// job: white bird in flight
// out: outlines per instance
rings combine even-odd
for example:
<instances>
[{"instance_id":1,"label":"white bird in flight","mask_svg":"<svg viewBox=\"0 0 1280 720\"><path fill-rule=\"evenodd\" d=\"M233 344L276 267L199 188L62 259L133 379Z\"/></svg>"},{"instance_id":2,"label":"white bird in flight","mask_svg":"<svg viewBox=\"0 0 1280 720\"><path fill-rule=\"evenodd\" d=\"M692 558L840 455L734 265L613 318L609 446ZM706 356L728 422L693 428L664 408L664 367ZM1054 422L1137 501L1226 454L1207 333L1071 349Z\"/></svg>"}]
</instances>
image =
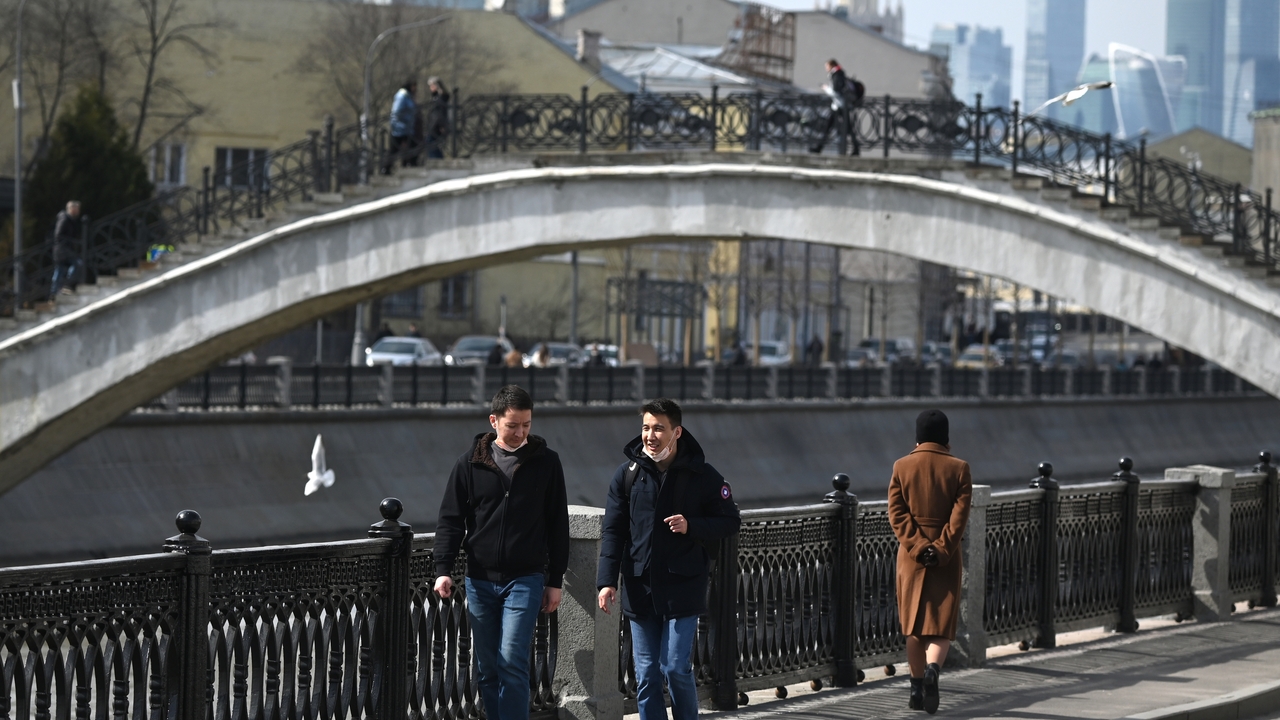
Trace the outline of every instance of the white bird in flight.
<instances>
[{"instance_id":1,"label":"white bird in flight","mask_svg":"<svg viewBox=\"0 0 1280 720\"><path fill-rule=\"evenodd\" d=\"M1028 115L1034 115L1055 102L1060 102L1064 107L1069 106L1082 97L1091 90L1107 89L1112 87L1114 83L1109 80L1083 84L1075 88L1057 96L1045 102Z\"/></svg>"},{"instance_id":2,"label":"white bird in flight","mask_svg":"<svg viewBox=\"0 0 1280 720\"><path fill-rule=\"evenodd\" d=\"M326 468L325 452L320 433L318 434L311 454L313 468L308 474L308 479L304 491L304 495L311 495L322 487L326 488L332 486L335 480L334 471Z\"/></svg>"}]
</instances>

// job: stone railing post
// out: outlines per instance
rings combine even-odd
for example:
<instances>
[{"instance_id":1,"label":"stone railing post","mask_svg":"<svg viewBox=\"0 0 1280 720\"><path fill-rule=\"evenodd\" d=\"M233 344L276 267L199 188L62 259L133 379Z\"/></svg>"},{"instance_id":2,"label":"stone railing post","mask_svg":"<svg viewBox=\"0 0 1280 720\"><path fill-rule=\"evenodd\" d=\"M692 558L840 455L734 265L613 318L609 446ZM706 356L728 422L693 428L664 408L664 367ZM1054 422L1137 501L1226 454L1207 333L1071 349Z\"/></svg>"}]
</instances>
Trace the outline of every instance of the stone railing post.
<instances>
[{"instance_id":1,"label":"stone railing post","mask_svg":"<svg viewBox=\"0 0 1280 720\"><path fill-rule=\"evenodd\" d=\"M779 397L778 383L779 377L779 368L776 366L769 366L766 370L766 399L775 400Z\"/></svg>"},{"instance_id":2,"label":"stone railing post","mask_svg":"<svg viewBox=\"0 0 1280 720\"><path fill-rule=\"evenodd\" d=\"M637 402L642 402L646 399L645 368L641 363L634 366L634 375L632 383L632 399Z\"/></svg>"},{"instance_id":3,"label":"stone railing post","mask_svg":"<svg viewBox=\"0 0 1280 720\"><path fill-rule=\"evenodd\" d=\"M413 533L411 525L399 521L404 506L397 498L386 498L380 503L379 510L384 520L372 525L367 533L370 538L390 540L387 550L387 562L386 594L379 608L376 630L380 636L382 653L375 653L375 682L379 683L373 720L403 720L408 710L410 675L411 608L410 561L412 549Z\"/></svg>"},{"instance_id":4,"label":"stone railing post","mask_svg":"<svg viewBox=\"0 0 1280 720\"><path fill-rule=\"evenodd\" d=\"M705 369L702 381L702 398L706 400L714 399L715 381L715 366L712 364L708 364Z\"/></svg>"},{"instance_id":5,"label":"stone railing post","mask_svg":"<svg viewBox=\"0 0 1280 720\"><path fill-rule=\"evenodd\" d=\"M486 369L485 365L481 364L475 366L474 374L472 380L472 384L471 403L478 405L485 406L487 399L485 396L486 376Z\"/></svg>"},{"instance_id":6,"label":"stone railing post","mask_svg":"<svg viewBox=\"0 0 1280 720\"><path fill-rule=\"evenodd\" d=\"M1115 394L1115 390L1114 373L1113 368L1109 365L1104 365L1101 369L1102 373L1101 388L1101 394L1105 396L1110 396Z\"/></svg>"},{"instance_id":7,"label":"stone railing post","mask_svg":"<svg viewBox=\"0 0 1280 720\"><path fill-rule=\"evenodd\" d=\"M829 400L834 400L839 397L838 390L838 368L834 363L825 366L825 398Z\"/></svg>"},{"instance_id":8,"label":"stone railing post","mask_svg":"<svg viewBox=\"0 0 1280 720\"><path fill-rule=\"evenodd\" d=\"M990 368L984 366L980 371L978 389L978 396L982 398L990 397Z\"/></svg>"},{"instance_id":9,"label":"stone railing post","mask_svg":"<svg viewBox=\"0 0 1280 720\"><path fill-rule=\"evenodd\" d=\"M1119 618L1116 628L1116 632L1133 633L1139 628L1136 616L1136 591L1138 563L1138 506L1140 487L1140 478L1132 472L1133 460L1126 457L1119 460L1119 471L1113 474L1112 479L1126 483L1124 494L1125 500L1120 548L1121 576Z\"/></svg>"},{"instance_id":10,"label":"stone railing post","mask_svg":"<svg viewBox=\"0 0 1280 720\"><path fill-rule=\"evenodd\" d=\"M560 689L559 717L563 720L620 720L623 716L623 698L618 686L619 651L619 625L622 621L620 604L614 606L609 615L597 607L596 575L604 511L600 508L573 505L569 507L570 527L570 547L568 568L565 575L561 606L558 611L558 653L561 660L557 662L553 684Z\"/></svg>"},{"instance_id":11,"label":"stone railing post","mask_svg":"<svg viewBox=\"0 0 1280 720\"><path fill-rule=\"evenodd\" d=\"M1203 623L1229 619L1233 606L1233 599L1229 584L1230 529L1231 497L1236 478L1233 470L1202 465L1194 465L1189 467L1166 469L1165 478L1172 480L1192 480L1199 484L1195 515L1193 519L1192 584L1195 618Z\"/></svg>"},{"instance_id":12,"label":"stone railing post","mask_svg":"<svg viewBox=\"0 0 1280 720\"><path fill-rule=\"evenodd\" d=\"M201 526L201 517L194 510L184 510L177 515L175 523L181 534L166 539L163 552L176 552L186 555L186 568L181 580L179 617L175 633L178 683L176 720L204 720L206 697L211 684L208 665L209 649L207 632L209 617L209 583L211 571L211 547L209 542L197 534Z\"/></svg>"},{"instance_id":13,"label":"stone railing post","mask_svg":"<svg viewBox=\"0 0 1280 720\"><path fill-rule=\"evenodd\" d=\"M556 371L554 397L556 402L563 403L567 403L570 399L569 376L569 367L566 365L561 365Z\"/></svg>"},{"instance_id":14,"label":"stone railing post","mask_svg":"<svg viewBox=\"0 0 1280 720\"><path fill-rule=\"evenodd\" d=\"M952 664L961 667L979 667L985 664L988 643L983 619L985 610L986 588L986 552L987 514L991 496L991 487L986 485L973 485L971 511L963 540L962 551L963 572L960 611L956 639L952 652L948 657Z\"/></svg>"},{"instance_id":15,"label":"stone railing post","mask_svg":"<svg viewBox=\"0 0 1280 720\"><path fill-rule=\"evenodd\" d=\"M823 503L836 503L840 505L839 518L834 560L833 599L836 609L834 646L836 662L835 685L839 687L854 687L858 681L858 670L856 666L856 611L858 604L856 542L856 532L859 507L856 495L849 493L850 481L848 476L842 473L834 476L832 483L834 490L824 496Z\"/></svg>"},{"instance_id":16,"label":"stone railing post","mask_svg":"<svg viewBox=\"0 0 1280 720\"><path fill-rule=\"evenodd\" d=\"M1211 364L1206 364L1201 367L1201 372L1202 394L1209 395L1215 394L1213 379L1214 376Z\"/></svg>"},{"instance_id":17,"label":"stone railing post","mask_svg":"<svg viewBox=\"0 0 1280 720\"><path fill-rule=\"evenodd\" d=\"M1064 370L1063 389L1063 396L1071 396L1075 394L1075 388L1077 372L1077 368L1067 368Z\"/></svg>"},{"instance_id":18,"label":"stone railing post","mask_svg":"<svg viewBox=\"0 0 1280 720\"><path fill-rule=\"evenodd\" d=\"M1032 368L1028 365L1024 365L1019 368L1021 389L1020 394L1024 397L1030 397L1032 394Z\"/></svg>"},{"instance_id":19,"label":"stone railing post","mask_svg":"<svg viewBox=\"0 0 1280 720\"><path fill-rule=\"evenodd\" d=\"M391 408L394 404L395 395L394 390L395 386L394 381L394 366L389 363L382 365L381 372L379 394L379 402L382 407Z\"/></svg>"},{"instance_id":20,"label":"stone railing post","mask_svg":"<svg viewBox=\"0 0 1280 720\"><path fill-rule=\"evenodd\" d=\"M268 364L277 366L277 408L281 410L290 410L292 405L292 358L285 356L268 358Z\"/></svg>"},{"instance_id":21,"label":"stone railing post","mask_svg":"<svg viewBox=\"0 0 1280 720\"><path fill-rule=\"evenodd\" d=\"M1182 367L1175 365L1171 365L1166 369L1169 379L1169 394L1177 396L1183 394L1182 381L1181 377L1182 373Z\"/></svg>"},{"instance_id":22,"label":"stone railing post","mask_svg":"<svg viewBox=\"0 0 1280 720\"><path fill-rule=\"evenodd\" d=\"M1056 648L1056 603L1059 586L1059 561L1057 529L1059 512L1059 484L1052 478L1053 466L1045 461L1039 465L1039 476L1031 481L1030 487L1044 490L1042 509L1042 523L1043 533L1038 573L1039 583L1039 629L1035 644L1039 648Z\"/></svg>"},{"instance_id":23,"label":"stone railing post","mask_svg":"<svg viewBox=\"0 0 1280 720\"><path fill-rule=\"evenodd\" d=\"M180 401L177 387L173 387L161 396L165 410L169 412L178 412L180 408Z\"/></svg>"},{"instance_id":24,"label":"stone railing post","mask_svg":"<svg viewBox=\"0 0 1280 720\"><path fill-rule=\"evenodd\" d=\"M1148 381L1148 374L1146 366L1141 366L1131 371L1136 373L1137 396L1145 396L1149 394Z\"/></svg>"},{"instance_id":25,"label":"stone railing post","mask_svg":"<svg viewBox=\"0 0 1280 720\"><path fill-rule=\"evenodd\" d=\"M1254 472L1264 474L1264 529L1265 544L1260 605L1264 607L1273 607L1277 604L1276 581L1277 552L1280 551L1280 528L1277 521L1280 516L1280 487L1277 487L1277 469L1272 463L1272 456L1270 452L1264 451L1259 454L1259 463L1253 468Z\"/></svg>"},{"instance_id":26,"label":"stone railing post","mask_svg":"<svg viewBox=\"0 0 1280 720\"><path fill-rule=\"evenodd\" d=\"M930 393L932 397L941 397L943 392L942 387L942 365L938 363L931 366Z\"/></svg>"},{"instance_id":27,"label":"stone railing post","mask_svg":"<svg viewBox=\"0 0 1280 720\"><path fill-rule=\"evenodd\" d=\"M893 369L891 364L885 364L881 369L879 397L892 397L892 371Z\"/></svg>"}]
</instances>

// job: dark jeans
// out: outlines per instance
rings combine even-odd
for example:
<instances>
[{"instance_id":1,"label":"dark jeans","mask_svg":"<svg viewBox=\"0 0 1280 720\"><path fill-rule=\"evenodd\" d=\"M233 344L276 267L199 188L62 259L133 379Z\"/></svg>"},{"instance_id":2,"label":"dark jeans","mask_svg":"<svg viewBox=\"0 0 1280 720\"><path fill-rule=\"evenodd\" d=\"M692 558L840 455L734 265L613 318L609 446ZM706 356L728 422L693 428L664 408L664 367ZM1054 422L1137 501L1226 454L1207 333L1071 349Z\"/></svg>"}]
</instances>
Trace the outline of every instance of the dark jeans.
<instances>
[{"instance_id":1,"label":"dark jeans","mask_svg":"<svg viewBox=\"0 0 1280 720\"><path fill-rule=\"evenodd\" d=\"M698 709L697 689L691 662L692 651L697 629L697 616L667 619L656 617L639 618L630 620L633 654L637 687L637 703L640 720L663 720L667 718L663 693L664 677L671 695L672 720L696 720Z\"/></svg>"},{"instance_id":2,"label":"dark jeans","mask_svg":"<svg viewBox=\"0 0 1280 720\"><path fill-rule=\"evenodd\" d=\"M432 159L443 159L444 157L442 146L444 139L443 137L428 135L425 142L426 152L426 157Z\"/></svg>"},{"instance_id":3,"label":"dark jeans","mask_svg":"<svg viewBox=\"0 0 1280 720\"><path fill-rule=\"evenodd\" d=\"M61 259L55 262L52 278L50 295L57 295L64 284L68 284L74 288L79 274L80 263L78 259L73 258L69 259Z\"/></svg>"},{"instance_id":4,"label":"dark jeans","mask_svg":"<svg viewBox=\"0 0 1280 720\"><path fill-rule=\"evenodd\" d=\"M415 150L416 143L411 136L396 136L392 135L390 142L382 167L382 174L390 174L392 167L397 159L401 160L403 166L411 166L416 165L417 157Z\"/></svg>"},{"instance_id":5,"label":"dark jeans","mask_svg":"<svg viewBox=\"0 0 1280 720\"><path fill-rule=\"evenodd\" d=\"M470 578L466 578L466 594L478 674L477 682L488 720L527 720L530 700L530 659L534 628L542 605L543 579L541 574L521 576L503 584Z\"/></svg>"},{"instance_id":6,"label":"dark jeans","mask_svg":"<svg viewBox=\"0 0 1280 720\"><path fill-rule=\"evenodd\" d=\"M828 115L817 142L810 148L820 153L822 148L827 142L833 129L838 133L836 137L838 142L845 137L850 138L852 145L851 154L855 156L860 155L859 143L854 126L856 117L853 110L849 109L831 110Z\"/></svg>"}]
</instances>

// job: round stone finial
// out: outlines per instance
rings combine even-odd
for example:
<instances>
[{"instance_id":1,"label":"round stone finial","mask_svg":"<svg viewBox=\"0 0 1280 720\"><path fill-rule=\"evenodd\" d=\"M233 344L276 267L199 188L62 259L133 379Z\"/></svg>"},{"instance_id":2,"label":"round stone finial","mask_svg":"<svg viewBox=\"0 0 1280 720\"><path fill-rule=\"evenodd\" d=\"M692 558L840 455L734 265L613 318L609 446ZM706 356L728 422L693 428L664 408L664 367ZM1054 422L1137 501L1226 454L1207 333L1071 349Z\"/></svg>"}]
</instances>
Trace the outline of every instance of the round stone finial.
<instances>
[{"instance_id":1,"label":"round stone finial","mask_svg":"<svg viewBox=\"0 0 1280 720\"><path fill-rule=\"evenodd\" d=\"M851 484L850 478L845 473L836 473L832 480L832 485L835 490L840 491L847 491Z\"/></svg>"},{"instance_id":2,"label":"round stone finial","mask_svg":"<svg viewBox=\"0 0 1280 720\"><path fill-rule=\"evenodd\" d=\"M1038 465L1038 470L1040 477L1045 478L1052 476L1053 472L1053 467L1051 463L1047 462L1043 462Z\"/></svg>"},{"instance_id":3,"label":"round stone finial","mask_svg":"<svg viewBox=\"0 0 1280 720\"><path fill-rule=\"evenodd\" d=\"M381 514L384 519L390 521L397 521L403 512L403 504L399 499L392 497L388 497L381 502L379 508Z\"/></svg>"},{"instance_id":4,"label":"round stone finial","mask_svg":"<svg viewBox=\"0 0 1280 720\"><path fill-rule=\"evenodd\" d=\"M202 525L202 520L198 512L189 509L179 512L175 519L175 524L180 533L190 535L196 535Z\"/></svg>"},{"instance_id":5,"label":"round stone finial","mask_svg":"<svg viewBox=\"0 0 1280 720\"><path fill-rule=\"evenodd\" d=\"M1128 457L1124 457L1119 460L1119 467L1121 471L1126 472L1130 472L1135 464L1132 459Z\"/></svg>"},{"instance_id":6,"label":"round stone finial","mask_svg":"<svg viewBox=\"0 0 1280 720\"><path fill-rule=\"evenodd\" d=\"M1269 451L1261 451L1259 454L1259 460L1261 464L1267 465L1271 464L1272 458L1272 453Z\"/></svg>"}]
</instances>

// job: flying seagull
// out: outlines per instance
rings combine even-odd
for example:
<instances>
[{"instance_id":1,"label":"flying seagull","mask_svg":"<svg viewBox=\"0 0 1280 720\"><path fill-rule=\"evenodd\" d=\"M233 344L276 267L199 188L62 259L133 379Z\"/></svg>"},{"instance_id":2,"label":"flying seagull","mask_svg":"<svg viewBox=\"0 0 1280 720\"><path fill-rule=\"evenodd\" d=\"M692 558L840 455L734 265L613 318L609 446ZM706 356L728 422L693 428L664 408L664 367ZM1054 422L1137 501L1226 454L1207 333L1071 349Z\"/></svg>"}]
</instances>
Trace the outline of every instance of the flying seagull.
<instances>
[{"instance_id":1,"label":"flying seagull","mask_svg":"<svg viewBox=\"0 0 1280 720\"><path fill-rule=\"evenodd\" d=\"M1057 96L1045 102L1028 115L1034 115L1050 105L1057 102L1061 102L1064 107L1069 106L1082 97L1091 90L1098 90L1111 88L1114 84L1111 80L1083 84L1075 88Z\"/></svg>"},{"instance_id":2,"label":"flying seagull","mask_svg":"<svg viewBox=\"0 0 1280 720\"><path fill-rule=\"evenodd\" d=\"M308 474L308 479L304 491L304 495L311 495L322 487L326 488L332 486L335 480L334 471L326 468L325 452L320 433L318 434L311 454L313 468Z\"/></svg>"}]
</instances>

